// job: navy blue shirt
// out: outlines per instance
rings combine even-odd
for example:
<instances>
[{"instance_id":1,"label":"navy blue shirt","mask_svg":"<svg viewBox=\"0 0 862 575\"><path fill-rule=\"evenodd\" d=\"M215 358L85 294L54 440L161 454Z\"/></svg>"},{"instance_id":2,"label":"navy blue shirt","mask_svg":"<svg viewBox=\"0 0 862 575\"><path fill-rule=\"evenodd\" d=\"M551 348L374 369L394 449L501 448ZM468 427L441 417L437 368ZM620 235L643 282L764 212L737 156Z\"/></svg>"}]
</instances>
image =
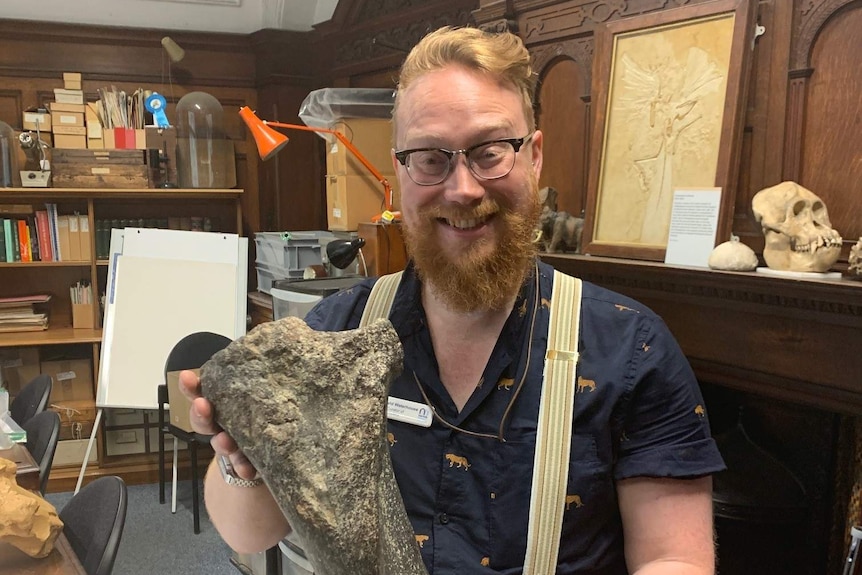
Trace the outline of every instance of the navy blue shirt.
<instances>
[{"instance_id":1,"label":"navy blue shirt","mask_svg":"<svg viewBox=\"0 0 862 575\"><path fill-rule=\"evenodd\" d=\"M420 282L408 265L389 315L404 348L404 370L390 387L390 396L423 403L420 384L437 412L451 425L483 436L456 431L435 419L430 428L388 420L390 451L395 475L427 569L432 575L482 573L521 574L525 555L535 443L552 285L552 267L539 262L534 273L525 283L486 366L480 384L460 413L442 385L422 304ZM689 364L663 321L646 307L626 297L584 281L583 288L573 434L566 502L557 573L563 575L626 575L622 528L615 487L616 480L639 476L693 478L725 469L710 432L701 392ZM312 328L331 331L357 328L374 279L325 298L304 318Z\"/></svg>"}]
</instances>

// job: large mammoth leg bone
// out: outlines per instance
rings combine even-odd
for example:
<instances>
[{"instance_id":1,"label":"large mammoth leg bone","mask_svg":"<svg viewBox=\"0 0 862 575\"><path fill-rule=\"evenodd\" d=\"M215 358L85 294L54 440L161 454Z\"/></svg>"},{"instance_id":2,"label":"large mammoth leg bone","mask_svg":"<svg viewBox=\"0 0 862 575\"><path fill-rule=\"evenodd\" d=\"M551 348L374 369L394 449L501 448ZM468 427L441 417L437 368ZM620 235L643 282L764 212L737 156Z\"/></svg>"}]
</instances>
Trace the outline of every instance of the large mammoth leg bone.
<instances>
[{"instance_id":1,"label":"large mammoth leg bone","mask_svg":"<svg viewBox=\"0 0 862 575\"><path fill-rule=\"evenodd\" d=\"M424 566L393 475L386 440L385 414L389 384L402 368L403 356L399 340L389 321L381 320L366 328L343 332L315 332L300 319L291 317L261 325L220 352L202 367L202 392L215 406L217 421L231 435L261 473L291 525L301 539L316 575L426 575Z\"/></svg>"}]
</instances>

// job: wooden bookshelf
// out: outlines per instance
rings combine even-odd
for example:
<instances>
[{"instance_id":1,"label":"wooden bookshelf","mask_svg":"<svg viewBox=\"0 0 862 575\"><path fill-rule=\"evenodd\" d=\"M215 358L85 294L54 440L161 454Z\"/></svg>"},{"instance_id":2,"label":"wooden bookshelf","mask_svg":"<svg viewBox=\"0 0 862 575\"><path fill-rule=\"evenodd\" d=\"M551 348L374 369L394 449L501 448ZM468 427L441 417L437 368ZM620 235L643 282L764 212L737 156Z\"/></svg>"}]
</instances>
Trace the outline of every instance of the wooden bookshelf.
<instances>
[{"instance_id":1,"label":"wooden bookshelf","mask_svg":"<svg viewBox=\"0 0 862 575\"><path fill-rule=\"evenodd\" d=\"M203 217L212 222L212 231L242 234L241 189L156 189L142 188L124 189L88 188L0 188L0 205L31 205L34 211L44 209L45 203L55 203L59 214L84 214L89 225L90 258L78 261L40 262L0 262L0 298L37 294L51 294L50 302L42 305L48 312L49 327L44 331L0 332L0 352L14 353L16 349L36 348L41 362L48 356L59 354L92 361L92 391L95 398L98 376L102 337L102 311L98 301L107 284L108 259L97 257L96 221L109 221L127 224L113 227L140 227L141 220L148 223ZM149 438L152 425L145 413L139 431L146 438L144 452L125 455L109 455L106 447L107 431L114 429L105 416L97 437L97 461L87 464L87 477L116 473L127 468L145 479L157 476L157 445ZM71 300L68 288L78 280L86 280L91 284L96 303L93 307L93 329L76 329L72 327ZM52 471L50 490L67 486L80 470L82 462L56 465ZM126 430L130 425L118 425L117 429Z\"/></svg>"}]
</instances>

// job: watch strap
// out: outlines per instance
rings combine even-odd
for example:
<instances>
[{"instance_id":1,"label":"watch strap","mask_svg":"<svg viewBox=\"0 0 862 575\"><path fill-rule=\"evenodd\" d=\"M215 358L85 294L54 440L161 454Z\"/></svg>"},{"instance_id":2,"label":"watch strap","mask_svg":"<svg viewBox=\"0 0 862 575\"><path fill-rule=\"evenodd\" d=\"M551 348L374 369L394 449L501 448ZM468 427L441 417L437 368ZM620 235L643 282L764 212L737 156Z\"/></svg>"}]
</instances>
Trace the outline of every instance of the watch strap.
<instances>
[{"instance_id":1,"label":"watch strap","mask_svg":"<svg viewBox=\"0 0 862 575\"><path fill-rule=\"evenodd\" d=\"M223 479L227 484L247 488L256 487L265 483L259 473L254 478L249 480L239 477L236 473L230 460L227 456L217 456L218 465Z\"/></svg>"}]
</instances>

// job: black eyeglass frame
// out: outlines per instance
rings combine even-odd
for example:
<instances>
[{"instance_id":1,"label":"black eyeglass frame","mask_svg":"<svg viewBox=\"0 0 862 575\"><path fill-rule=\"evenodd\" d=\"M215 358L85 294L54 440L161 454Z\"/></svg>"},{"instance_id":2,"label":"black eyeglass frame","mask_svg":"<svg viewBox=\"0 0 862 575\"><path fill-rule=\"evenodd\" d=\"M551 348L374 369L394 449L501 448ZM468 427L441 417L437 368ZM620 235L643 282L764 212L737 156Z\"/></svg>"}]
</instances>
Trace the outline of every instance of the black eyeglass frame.
<instances>
[{"instance_id":1,"label":"black eyeglass frame","mask_svg":"<svg viewBox=\"0 0 862 575\"><path fill-rule=\"evenodd\" d=\"M405 150L395 151L394 155L401 165L405 167L412 181L418 185L423 186L437 185L445 181L452 171L452 161L455 156L460 154L464 156L471 173L482 180L493 180L502 178L508 175L514 167L515 161L506 173L492 177L486 177L479 174L473 169L473 163L470 159L469 155L472 151L491 144L506 143L511 145L516 155L524 145L536 134L535 130L525 136L518 138L507 138L485 141L464 149L452 150L431 147L421 148L414 148ZM439 152L445 155L447 159L447 167L440 180L432 183L424 183L416 182L411 173L410 167L405 164L409 155L415 152L431 152L429 151Z\"/></svg>"}]
</instances>

